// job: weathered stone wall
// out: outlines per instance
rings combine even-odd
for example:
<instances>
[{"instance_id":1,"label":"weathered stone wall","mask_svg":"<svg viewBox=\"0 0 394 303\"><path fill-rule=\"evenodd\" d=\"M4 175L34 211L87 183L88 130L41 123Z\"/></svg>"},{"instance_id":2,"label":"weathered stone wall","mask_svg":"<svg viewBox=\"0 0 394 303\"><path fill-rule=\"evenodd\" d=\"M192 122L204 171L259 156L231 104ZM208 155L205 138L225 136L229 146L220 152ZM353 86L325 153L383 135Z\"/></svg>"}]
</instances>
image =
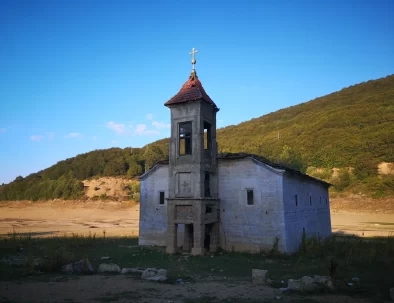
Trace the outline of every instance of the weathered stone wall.
<instances>
[{"instance_id":1,"label":"weathered stone wall","mask_svg":"<svg viewBox=\"0 0 394 303\"><path fill-rule=\"evenodd\" d=\"M316 236L325 237L331 235L331 226L329 202L328 189L322 183L303 177L292 176L284 175L284 203L285 207L284 211L286 226L286 251L293 252L300 247L302 240L303 230L305 230L306 236ZM297 195L298 202L296 206L295 195Z\"/></svg>"},{"instance_id":2,"label":"weathered stone wall","mask_svg":"<svg viewBox=\"0 0 394 303\"><path fill-rule=\"evenodd\" d=\"M276 238L279 237L279 250L285 250L284 226L284 221L282 199L282 175L283 171L273 169L267 166L259 164L249 158L241 160L229 160L219 159L219 166L220 213L220 246L227 250L238 250L253 251L268 250L272 248ZM254 193L254 205L247 205L247 189L252 189Z\"/></svg>"},{"instance_id":3,"label":"weathered stone wall","mask_svg":"<svg viewBox=\"0 0 394 303\"><path fill-rule=\"evenodd\" d=\"M197 198L204 197L204 180L205 172L211 173L211 197L217 197L217 163L216 159L217 155L216 130L216 111L212 106L202 101L197 102L192 102L186 105L171 106L171 134L169 150L170 169L169 179L170 177L169 197L184 197ZM178 130L179 124L185 122L192 122L192 136L191 141L193 154L179 156L179 142L178 138L179 134ZM204 122L211 124L211 148L208 150L204 150ZM185 188L181 187L185 184Z\"/></svg>"},{"instance_id":4,"label":"weathered stone wall","mask_svg":"<svg viewBox=\"0 0 394 303\"><path fill-rule=\"evenodd\" d=\"M320 183L309 179L283 174L283 170L277 170L256 162L249 158L239 160L231 160L219 159L219 175L220 221L219 227L220 235L220 246L227 250L238 250L253 251L268 250L272 248L276 237L279 237L279 250L286 252L292 252L298 248L301 243L303 227L308 236L313 234L323 237L331 235L328 189ZM168 180L169 165L162 165L143 179L141 183L140 232L139 245L166 245L167 217L167 200L164 205L159 205L159 192L164 190L166 199L168 195ZM247 205L246 189L253 189L254 195L254 205ZM183 244L183 235L184 227L181 223L178 227L178 246ZM298 206L295 205L295 197L296 193L298 198ZM313 198L310 206L309 195Z\"/></svg>"},{"instance_id":5,"label":"weathered stone wall","mask_svg":"<svg viewBox=\"0 0 394 303\"><path fill-rule=\"evenodd\" d=\"M157 168L142 180L141 179L140 216L139 245L153 245L166 246L166 235L168 222L167 221L167 201L166 199L164 205L159 205L159 191L165 191L165 198L168 198L168 165L164 165Z\"/></svg>"}]
</instances>

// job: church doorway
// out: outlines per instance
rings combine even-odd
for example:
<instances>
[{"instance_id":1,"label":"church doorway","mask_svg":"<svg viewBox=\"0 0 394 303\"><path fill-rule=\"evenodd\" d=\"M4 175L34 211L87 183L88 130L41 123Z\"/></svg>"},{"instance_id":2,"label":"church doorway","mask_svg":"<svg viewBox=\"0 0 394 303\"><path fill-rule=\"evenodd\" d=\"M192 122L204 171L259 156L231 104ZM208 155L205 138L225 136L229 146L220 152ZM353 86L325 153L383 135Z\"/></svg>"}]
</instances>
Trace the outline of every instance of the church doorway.
<instances>
[{"instance_id":1,"label":"church doorway","mask_svg":"<svg viewBox=\"0 0 394 303\"><path fill-rule=\"evenodd\" d=\"M208 253L210 250L212 234L214 223L210 223L205 225L205 229L204 246L205 249Z\"/></svg>"},{"instance_id":2,"label":"church doorway","mask_svg":"<svg viewBox=\"0 0 394 303\"><path fill-rule=\"evenodd\" d=\"M193 224L185 224L184 227L184 232L183 247L183 251L188 252L190 252L194 242L194 231Z\"/></svg>"}]
</instances>

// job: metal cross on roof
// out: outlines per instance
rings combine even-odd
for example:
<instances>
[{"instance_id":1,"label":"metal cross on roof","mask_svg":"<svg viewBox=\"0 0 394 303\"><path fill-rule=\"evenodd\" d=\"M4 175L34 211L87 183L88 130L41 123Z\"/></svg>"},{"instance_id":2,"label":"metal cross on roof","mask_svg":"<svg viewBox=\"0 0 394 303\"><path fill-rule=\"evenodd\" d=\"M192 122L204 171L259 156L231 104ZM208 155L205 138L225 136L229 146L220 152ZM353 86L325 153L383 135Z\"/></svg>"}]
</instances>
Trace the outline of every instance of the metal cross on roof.
<instances>
[{"instance_id":1,"label":"metal cross on roof","mask_svg":"<svg viewBox=\"0 0 394 303\"><path fill-rule=\"evenodd\" d=\"M198 53L198 52L199 51L194 48L192 48L192 52L188 53L191 55L192 55L192 61L191 59L192 67L193 72L195 69L196 60L195 58L195 54Z\"/></svg>"}]
</instances>

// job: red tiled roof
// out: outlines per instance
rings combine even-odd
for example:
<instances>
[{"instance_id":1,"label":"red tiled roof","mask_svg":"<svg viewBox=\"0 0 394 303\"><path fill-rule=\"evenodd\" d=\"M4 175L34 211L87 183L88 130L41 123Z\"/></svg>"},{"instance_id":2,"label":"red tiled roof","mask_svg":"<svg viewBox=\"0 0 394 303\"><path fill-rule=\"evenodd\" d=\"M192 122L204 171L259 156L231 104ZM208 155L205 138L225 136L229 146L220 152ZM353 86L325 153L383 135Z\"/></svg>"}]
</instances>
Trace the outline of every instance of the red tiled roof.
<instances>
[{"instance_id":1,"label":"red tiled roof","mask_svg":"<svg viewBox=\"0 0 394 303\"><path fill-rule=\"evenodd\" d=\"M192 72L188 80L184 84L179 92L164 104L165 106L193 101L202 100L212 105L217 109L218 109L216 105L208 95L205 91L194 70Z\"/></svg>"}]
</instances>

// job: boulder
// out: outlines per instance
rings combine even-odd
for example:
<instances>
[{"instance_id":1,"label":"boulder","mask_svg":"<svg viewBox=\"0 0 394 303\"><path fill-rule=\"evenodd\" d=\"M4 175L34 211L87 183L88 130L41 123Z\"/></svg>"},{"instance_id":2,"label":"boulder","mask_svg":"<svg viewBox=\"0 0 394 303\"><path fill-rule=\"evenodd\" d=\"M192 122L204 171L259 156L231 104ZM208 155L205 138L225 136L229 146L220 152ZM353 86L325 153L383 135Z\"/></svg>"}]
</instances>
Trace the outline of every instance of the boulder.
<instances>
[{"instance_id":1,"label":"boulder","mask_svg":"<svg viewBox=\"0 0 394 303\"><path fill-rule=\"evenodd\" d=\"M252 282L255 284L266 284L266 275L268 271L269 270L256 269L252 269Z\"/></svg>"},{"instance_id":2,"label":"boulder","mask_svg":"<svg viewBox=\"0 0 394 303\"><path fill-rule=\"evenodd\" d=\"M163 269L159 269L157 275L160 276L167 276L167 270Z\"/></svg>"},{"instance_id":3,"label":"boulder","mask_svg":"<svg viewBox=\"0 0 394 303\"><path fill-rule=\"evenodd\" d=\"M145 280L156 281L166 281L167 279L167 272L165 269L161 269L157 270L156 268L148 268L144 270L141 276L141 278Z\"/></svg>"},{"instance_id":4,"label":"boulder","mask_svg":"<svg viewBox=\"0 0 394 303\"><path fill-rule=\"evenodd\" d=\"M103 263L99 265L98 272L101 273L120 273L121 271L119 265L112 263Z\"/></svg>"},{"instance_id":5,"label":"boulder","mask_svg":"<svg viewBox=\"0 0 394 303\"><path fill-rule=\"evenodd\" d=\"M298 291L302 290L301 289L301 281L299 280L293 279L289 279L288 281L288 285L287 290Z\"/></svg>"},{"instance_id":6,"label":"boulder","mask_svg":"<svg viewBox=\"0 0 394 303\"><path fill-rule=\"evenodd\" d=\"M76 262L65 265L62 268L62 272L70 274L90 274L94 272L94 270L89 260L87 259L83 260L81 260Z\"/></svg>"},{"instance_id":7,"label":"boulder","mask_svg":"<svg viewBox=\"0 0 394 303\"><path fill-rule=\"evenodd\" d=\"M312 278L308 276L305 276L300 279L301 285L301 291L308 292L313 292L317 290L318 289L316 281Z\"/></svg>"},{"instance_id":8,"label":"boulder","mask_svg":"<svg viewBox=\"0 0 394 303\"><path fill-rule=\"evenodd\" d=\"M320 289L323 289L333 291L335 290L331 277L327 276L319 276L315 275L314 278L315 282L318 284Z\"/></svg>"},{"instance_id":9,"label":"boulder","mask_svg":"<svg viewBox=\"0 0 394 303\"><path fill-rule=\"evenodd\" d=\"M146 269L145 269L141 276L142 279L148 279L148 278L156 276L158 271L156 268L148 268Z\"/></svg>"}]
</instances>

